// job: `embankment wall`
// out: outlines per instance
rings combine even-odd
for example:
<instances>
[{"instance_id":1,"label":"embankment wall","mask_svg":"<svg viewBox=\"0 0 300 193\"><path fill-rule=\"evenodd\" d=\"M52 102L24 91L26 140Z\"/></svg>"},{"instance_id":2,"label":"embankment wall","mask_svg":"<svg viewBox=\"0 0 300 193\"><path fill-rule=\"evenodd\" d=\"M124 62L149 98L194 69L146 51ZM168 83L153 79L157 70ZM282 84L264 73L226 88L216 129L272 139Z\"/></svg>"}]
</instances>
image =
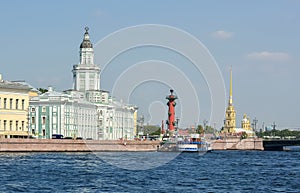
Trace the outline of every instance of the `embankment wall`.
<instances>
[{"instance_id":1,"label":"embankment wall","mask_svg":"<svg viewBox=\"0 0 300 193\"><path fill-rule=\"evenodd\" d=\"M56 139L0 139L0 152L79 152L102 151L156 151L159 144L159 141L133 141L111 140L88 140Z\"/></svg>"},{"instance_id":2,"label":"embankment wall","mask_svg":"<svg viewBox=\"0 0 300 193\"><path fill-rule=\"evenodd\" d=\"M228 138L230 139L221 140L217 140L212 143L212 149L215 150L264 150L263 144L263 140L259 138L249 138L241 140L238 138Z\"/></svg>"},{"instance_id":3,"label":"embankment wall","mask_svg":"<svg viewBox=\"0 0 300 193\"><path fill-rule=\"evenodd\" d=\"M161 141L133 141L111 140L81 140L59 139L0 139L0 152L79 152L102 151L104 152L109 151L134 151L138 152L147 151L156 151ZM217 140L212 143L212 149L215 150L264 150L263 145L262 139L258 138L252 138L240 140L239 138L231 138L224 140Z\"/></svg>"}]
</instances>

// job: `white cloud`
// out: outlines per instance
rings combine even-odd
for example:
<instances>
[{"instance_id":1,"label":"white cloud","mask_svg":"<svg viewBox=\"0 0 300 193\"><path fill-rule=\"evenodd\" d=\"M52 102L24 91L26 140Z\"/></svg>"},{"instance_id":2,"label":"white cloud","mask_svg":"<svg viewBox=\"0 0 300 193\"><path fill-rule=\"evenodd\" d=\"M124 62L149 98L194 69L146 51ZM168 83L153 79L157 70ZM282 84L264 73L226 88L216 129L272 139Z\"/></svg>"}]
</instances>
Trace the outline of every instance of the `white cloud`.
<instances>
[{"instance_id":1,"label":"white cloud","mask_svg":"<svg viewBox=\"0 0 300 193\"><path fill-rule=\"evenodd\" d=\"M290 55L288 53L280 52L272 52L264 51L262 52L254 52L247 55L248 58L257 60L268 61L281 62L285 62L290 60Z\"/></svg>"},{"instance_id":2,"label":"white cloud","mask_svg":"<svg viewBox=\"0 0 300 193\"><path fill-rule=\"evenodd\" d=\"M211 34L212 36L213 37L219 39L228 39L232 37L234 35L232 34L234 33L221 30L217 30L219 31L216 31Z\"/></svg>"}]
</instances>

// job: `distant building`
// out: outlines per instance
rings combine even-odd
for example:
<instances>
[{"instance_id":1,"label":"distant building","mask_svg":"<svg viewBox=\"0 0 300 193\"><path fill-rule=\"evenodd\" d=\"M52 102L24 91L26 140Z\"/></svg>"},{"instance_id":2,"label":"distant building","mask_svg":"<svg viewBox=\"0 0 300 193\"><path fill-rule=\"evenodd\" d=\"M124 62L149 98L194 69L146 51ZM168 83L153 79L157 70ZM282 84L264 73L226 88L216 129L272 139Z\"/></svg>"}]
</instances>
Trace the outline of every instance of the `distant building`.
<instances>
[{"instance_id":1,"label":"distant building","mask_svg":"<svg viewBox=\"0 0 300 193\"><path fill-rule=\"evenodd\" d=\"M240 133L244 132L247 133L248 136L255 136L255 134L253 130L253 128L251 128L250 118L249 118L245 113L241 122L241 126L243 127L239 128L235 128L235 133Z\"/></svg>"},{"instance_id":2,"label":"distant building","mask_svg":"<svg viewBox=\"0 0 300 193\"><path fill-rule=\"evenodd\" d=\"M226 133L234 133L234 131L236 127L236 112L233 105L232 90L232 70L231 68L230 75L230 90L228 106L226 110L225 117L223 132Z\"/></svg>"},{"instance_id":3,"label":"distant building","mask_svg":"<svg viewBox=\"0 0 300 193\"><path fill-rule=\"evenodd\" d=\"M229 99L228 106L225 113L224 127L223 128L221 131L221 133L232 135L241 134L242 132L246 132L248 136L255 136L255 133L251 127L250 118L245 114L244 113L243 119L241 123L241 128L237 128L236 125L236 112L233 105L232 88L232 68L230 71L230 86Z\"/></svg>"},{"instance_id":4,"label":"distant building","mask_svg":"<svg viewBox=\"0 0 300 193\"><path fill-rule=\"evenodd\" d=\"M4 81L0 73L0 138L22 138L27 137L31 134L28 131L28 108L31 89L28 85L25 85L20 83L8 81Z\"/></svg>"},{"instance_id":5,"label":"distant building","mask_svg":"<svg viewBox=\"0 0 300 193\"><path fill-rule=\"evenodd\" d=\"M244 114L241 124L242 125L242 129L247 130L252 130L250 122L250 118L246 116L248 115Z\"/></svg>"}]
</instances>

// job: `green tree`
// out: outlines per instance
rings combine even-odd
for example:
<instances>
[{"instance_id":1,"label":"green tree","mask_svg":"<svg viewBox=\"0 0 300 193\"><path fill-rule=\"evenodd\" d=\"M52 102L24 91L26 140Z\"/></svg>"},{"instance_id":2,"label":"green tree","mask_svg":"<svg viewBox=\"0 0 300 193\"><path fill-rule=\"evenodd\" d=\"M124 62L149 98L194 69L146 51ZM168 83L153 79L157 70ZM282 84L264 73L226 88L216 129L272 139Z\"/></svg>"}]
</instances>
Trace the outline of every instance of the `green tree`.
<instances>
[{"instance_id":1,"label":"green tree","mask_svg":"<svg viewBox=\"0 0 300 193\"><path fill-rule=\"evenodd\" d=\"M197 133L202 134L204 133L204 129L202 125L198 125L196 131Z\"/></svg>"},{"instance_id":2,"label":"green tree","mask_svg":"<svg viewBox=\"0 0 300 193\"><path fill-rule=\"evenodd\" d=\"M43 94L44 93L48 92L48 89L40 88L36 89Z\"/></svg>"},{"instance_id":3,"label":"green tree","mask_svg":"<svg viewBox=\"0 0 300 193\"><path fill-rule=\"evenodd\" d=\"M241 139L246 139L248 136L246 132L242 132Z\"/></svg>"},{"instance_id":4,"label":"green tree","mask_svg":"<svg viewBox=\"0 0 300 193\"><path fill-rule=\"evenodd\" d=\"M285 129L283 130L273 130L262 132L258 132L257 135L258 137L271 136L278 136L282 138L287 137L293 137L300 138L300 131L296 131Z\"/></svg>"},{"instance_id":5,"label":"green tree","mask_svg":"<svg viewBox=\"0 0 300 193\"><path fill-rule=\"evenodd\" d=\"M210 126L206 126L205 131L205 133L209 133L210 134L214 133L214 128Z\"/></svg>"},{"instance_id":6,"label":"green tree","mask_svg":"<svg viewBox=\"0 0 300 193\"><path fill-rule=\"evenodd\" d=\"M151 125L145 125L144 128L144 135L148 135L146 134L153 135L157 135L155 134L153 133L158 133L159 136L160 132L160 127L159 126Z\"/></svg>"}]
</instances>

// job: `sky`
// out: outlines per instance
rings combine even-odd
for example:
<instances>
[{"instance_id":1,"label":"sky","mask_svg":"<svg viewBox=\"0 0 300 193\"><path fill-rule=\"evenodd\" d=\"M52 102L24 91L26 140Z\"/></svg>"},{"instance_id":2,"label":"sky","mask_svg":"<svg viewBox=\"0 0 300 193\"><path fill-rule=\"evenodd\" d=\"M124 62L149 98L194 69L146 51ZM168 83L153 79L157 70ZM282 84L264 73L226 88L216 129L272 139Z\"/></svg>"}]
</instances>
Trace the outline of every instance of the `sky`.
<instances>
[{"instance_id":1,"label":"sky","mask_svg":"<svg viewBox=\"0 0 300 193\"><path fill-rule=\"evenodd\" d=\"M261 128L263 124L268 127L275 121L278 128L300 128L300 96L299 83L300 59L299 55L300 45L300 1L290 0L242 1L172 1L168 0L164 1L155 0L151 1L100 1L96 0L82 1L77 0L71 1L13 1L1 1L0 12L1 29L0 34L0 72L4 80L24 80L33 86L46 88L51 84L58 91L66 90L72 87L72 66L79 63L79 46L82 40L85 26L90 28L89 32L95 48L101 46L101 40L119 30L130 27L148 24L153 24L172 27L187 33L198 40L209 52L217 65L225 87L218 90L225 93L225 97L216 96L227 106L229 86L229 72L231 67L233 72L233 103L237 113L237 125L238 127L245 112L252 119L258 119L257 128ZM101 88L116 94L115 98L122 97L122 92L112 91L117 87L115 83L133 67L140 67L147 77L146 69L150 74L149 65L156 66L158 75L165 78L145 82L132 88L122 87L132 91L129 99L122 99L129 103L139 105L140 115L144 114L146 123L159 124L166 116L167 109L165 96L169 94L170 85L165 79L171 79L180 75L189 81L193 88L188 93L191 97L190 101L182 90L189 87L183 82L171 86L179 97L177 109L181 127L187 127L210 119L212 112L211 105L219 103L211 95L211 89L215 79L208 82L210 74L199 73L185 57L169 49L151 46L130 49L114 58L104 71L104 64L99 64L103 70L101 76ZM96 63L107 53L95 51ZM221 126L221 119L208 122L212 125ZM145 60L151 63L140 65L135 65ZM178 70L171 75L166 72ZM161 70L159 65L163 66L167 69ZM155 61L165 62L156 65ZM130 40L138 37L131 35ZM177 45L184 43L179 41Z\"/></svg>"}]
</instances>

